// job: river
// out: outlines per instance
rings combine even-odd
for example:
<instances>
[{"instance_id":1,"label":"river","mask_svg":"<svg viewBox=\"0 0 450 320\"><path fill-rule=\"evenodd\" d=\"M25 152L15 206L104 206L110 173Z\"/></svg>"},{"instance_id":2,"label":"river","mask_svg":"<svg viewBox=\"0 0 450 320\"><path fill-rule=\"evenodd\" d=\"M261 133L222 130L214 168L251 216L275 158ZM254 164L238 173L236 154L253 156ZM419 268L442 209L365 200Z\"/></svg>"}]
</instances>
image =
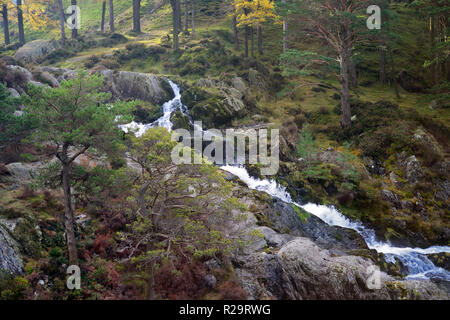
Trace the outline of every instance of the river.
<instances>
[{"instance_id":1,"label":"river","mask_svg":"<svg viewBox=\"0 0 450 320\"><path fill-rule=\"evenodd\" d=\"M240 178L251 189L258 190L266 193L273 197L276 197L288 203L296 205L318 217L331 226L338 226L356 230L365 240L369 248L373 249L385 254L387 261L392 262L397 258L401 261L408 270L408 274L407 278L414 279L426 279L437 278L441 280L450 281L450 272L442 268L436 266L428 259L427 254L441 253L445 252L450 254L450 246L434 246L427 248L396 247L387 242L377 241L374 230L366 227L359 221L352 221L332 206L321 205L310 203L302 205L292 199L290 194L274 180L270 180L266 179L262 180L250 176L245 167L232 165L227 165L220 168ZM167 128L170 132L173 127L171 120L172 113L178 110L187 115L188 109L181 104L181 95L179 86L169 80L168 81L174 93L174 98L162 105L164 115L151 124L144 124L133 122L119 127L126 132L131 130L135 132L136 136L141 136L149 129L157 126Z\"/></svg>"}]
</instances>

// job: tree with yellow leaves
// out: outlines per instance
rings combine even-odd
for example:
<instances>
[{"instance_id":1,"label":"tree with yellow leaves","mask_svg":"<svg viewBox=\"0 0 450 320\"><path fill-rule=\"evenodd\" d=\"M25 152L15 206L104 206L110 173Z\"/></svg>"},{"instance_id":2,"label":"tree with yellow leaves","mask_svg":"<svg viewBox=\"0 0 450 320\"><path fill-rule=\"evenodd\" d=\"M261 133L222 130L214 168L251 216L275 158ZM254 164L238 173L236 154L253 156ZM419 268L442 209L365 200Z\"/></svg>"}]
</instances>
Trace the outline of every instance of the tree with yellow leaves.
<instances>
[{"instance_id":1,"label":"tree with yellow leaves","mask_svg":"<svg viewBox=\"0 0 450 320\"><path fill-rule=\"evenodd\" d=\"M262 44L262 24L267 21L275 18L276 16L274 9L274 2L271 0L233 0L233 3L238 26L245 26L245 35L246 57L248 56L248 34L249 28L251 35L251 47L252 57L254 57L254 44L253 37L254 29L257 28L258 42L258 50L260 55L263 55Z\"/></svg>"},{"instance_id":2,"label":"tree with yellow leaves","mask_svg":"<svg viewBox=\"0 0 450 320\"><path fill-rule=\"evenodd\" d=\"M48 4L46 0L26 0L28 1L18 0L14 1L10 0L0 0L4 31L4 39L6 45L10 44L9 27L9 12L17 21L19 38L19 42L25 44L24 20L30 29L35 30L41 29L54 22L47 16L47 6Z\"/></svg>"}]
</instances>

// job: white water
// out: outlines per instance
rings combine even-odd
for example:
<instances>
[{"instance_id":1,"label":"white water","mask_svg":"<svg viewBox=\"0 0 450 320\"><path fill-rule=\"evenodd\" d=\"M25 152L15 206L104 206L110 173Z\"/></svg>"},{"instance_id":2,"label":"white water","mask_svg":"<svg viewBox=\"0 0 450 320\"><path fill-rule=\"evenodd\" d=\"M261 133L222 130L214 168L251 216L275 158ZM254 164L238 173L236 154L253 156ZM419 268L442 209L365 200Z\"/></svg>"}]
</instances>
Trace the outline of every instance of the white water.
<instances>
[{"instance_id":1,"label":"white water","mask_svg":"<svg viewBox=\"0 0 450 320\"><path fill-rule=\"evenodd\" d=\"M338 226L356 230L365 240L369 248L374 249L386 255L386 259L390 262L395 262L394 258L398 258L405 266L408 270L409 274L407 278L426 279L434 277L450 281L450 272L435 266L425 255L430 254L446 252L450 253L450 246L435 246L424 249L420 248L398 247L394 247L390 243L377 241L374 230L367 228L360 222L354 222L349 219L332 206L327 206L310 203L305 205L301 205L294 201L284 187L279 186L275 180L262 180L251 177L245 168L241 166L232 166L228 165L220 167L223 170L229 172L238 177L247 184L250 189L258 190L280 199L285 202L296 205L315 215L331 226ZM164 127L171 131L173 126L170 119L172 112L178 109L188 117L187 109L182 106L181 99L180 88L170 80L168 81L174 93L175 97L163 105L163 116L151 124L142 124L134 122L119 127L126 132L130 130L134 131L136 136L141 136L149 129L157 126Z\"/></svg>"},{"instance_id":2,"label":"white water","mask_svg":"<svg viewBox=\"0 0 450 320\"><path fill-rule=\"evenodd\" d=\"M338 226L356 230L365 240L369 248L385 254L388 262L394 262L394 257L397 257L405 266L409 272L408 278L417 278L426 279L432 277L438 277L450 281L450 273L444 269L435 266L425 255L444 252L450 252L450 246L435 246L424 249L420 248L399 247L395 247L388 243L377 241L374 230L365 227L359 222L352 222L335 208L331 206L327 206L310 203L305 205L301 205L293 201L289 193L282 187L272 180L262 180L250 177L247 171L244 167L228 166L222 166L222 170L229 172L238 177L247 184L249 188L265 192L273 197L276 197L288 203L294 204L302 208L318 217L331 226Z\"/></svg>"},{"instance_id":3,"label":"white water","mask_svg":"<svg viewBox=\"0 0 450 320\"><path fill-rule=\"evenodd\" d=\"M171 131L173 126L171 121L171 117L172 113L178 109L184 114L185 112L182 105L181 100L180 88L176 84L169 80L167 80L170 85L175 97L171 100L163 104L162 108L163 112L163 116L162 116L154 122L150 124L146 124L138 123L134 121L128 124L118 126L123 130L128 133L130 131L134 132L137 137L141 136L149 129L156 127L163 127Z\"/></svg>"}]
</instances>

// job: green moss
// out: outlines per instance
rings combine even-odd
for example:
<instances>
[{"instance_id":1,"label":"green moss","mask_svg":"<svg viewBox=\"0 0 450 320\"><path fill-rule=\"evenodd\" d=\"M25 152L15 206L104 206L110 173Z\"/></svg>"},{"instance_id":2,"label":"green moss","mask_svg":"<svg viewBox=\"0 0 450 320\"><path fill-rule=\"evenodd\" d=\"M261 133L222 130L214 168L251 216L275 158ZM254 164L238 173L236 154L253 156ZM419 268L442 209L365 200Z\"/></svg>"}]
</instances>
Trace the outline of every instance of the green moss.
<instances>
[{"instance_id":1,"label":"green moss","mask_svg":"<svg viewBox=\"0 0 450 320\"><path fill-rule=\"evenodd\" d=\"M293 204L291 204L292 209L293 208L297 215L303 223L307 222L307 221L311 216L311 214L302 208L299 207Z\"/></svg>"}]
</instances>

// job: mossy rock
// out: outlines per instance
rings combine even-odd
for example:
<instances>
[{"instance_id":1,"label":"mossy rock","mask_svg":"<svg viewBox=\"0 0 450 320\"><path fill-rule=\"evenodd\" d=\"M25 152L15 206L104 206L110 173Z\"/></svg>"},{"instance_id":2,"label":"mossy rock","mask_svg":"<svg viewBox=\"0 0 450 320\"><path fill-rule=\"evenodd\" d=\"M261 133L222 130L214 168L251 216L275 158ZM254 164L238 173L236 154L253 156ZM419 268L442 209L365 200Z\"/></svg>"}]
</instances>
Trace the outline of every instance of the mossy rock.
<instances>
[{"instance_id":1,"label":"mossy rock","mask_svg":"<svg viewBox=\"0 0 450 320\"><path fill-rule=\"evenodd\" d=\"M191 128L191 124L188 117L185 115L179 110L178 110L172 114L171 120L173 124L173 129L183 129L190 130Z\"/></svg>"},{"instance_id":2,"label":"mossy rock","mask_svg":"<svg viewBox=\"0 0 450 320\"><path fill-rule=\"evenodd\" d=\"M132 112L134 116L136 122L143 123L145 124L152 123L162 116L163 112L160 106L156 106L149 103L143 103L139 105L138 105L134 111Z\"/></svg>"}]
</instances>

